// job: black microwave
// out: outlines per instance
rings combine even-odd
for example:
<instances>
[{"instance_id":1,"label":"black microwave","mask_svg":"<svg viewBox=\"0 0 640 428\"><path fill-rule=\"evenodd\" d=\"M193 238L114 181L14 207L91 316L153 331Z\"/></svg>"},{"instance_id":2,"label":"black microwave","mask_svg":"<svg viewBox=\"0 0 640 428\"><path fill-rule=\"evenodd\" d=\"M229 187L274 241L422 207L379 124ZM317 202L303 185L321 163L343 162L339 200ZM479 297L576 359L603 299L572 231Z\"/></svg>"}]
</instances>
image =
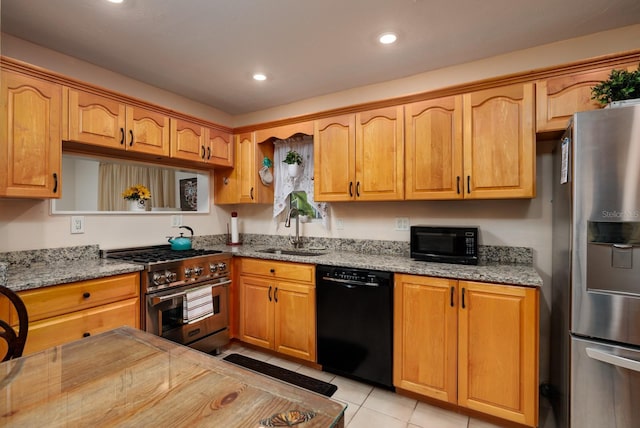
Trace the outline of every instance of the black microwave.
<instances>
[{"instance_id":1,"label":"black microwave","mask_svg":"<svg viewBox=\"0 0 640 428\"><path fill-rule=\"evenodd\" d=\"M416 225L410 227L410 255L414 260L471 265L477 265L478 261L478 227L448 227Z\"/></svg>"}]
</instances>

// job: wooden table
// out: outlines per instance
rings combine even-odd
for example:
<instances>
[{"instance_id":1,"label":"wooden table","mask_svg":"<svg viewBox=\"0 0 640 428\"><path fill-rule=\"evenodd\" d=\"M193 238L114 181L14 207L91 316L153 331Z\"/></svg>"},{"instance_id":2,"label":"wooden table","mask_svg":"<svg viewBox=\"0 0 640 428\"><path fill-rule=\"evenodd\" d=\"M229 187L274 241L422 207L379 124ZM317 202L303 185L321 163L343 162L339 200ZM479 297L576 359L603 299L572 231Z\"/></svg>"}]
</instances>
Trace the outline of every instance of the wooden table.
<instances>
[{"instance_id":1,"label":"wooden table","mask_svg":"<svg viewBox=\"0 0 640 428\"><path fill-rule=\"evenodd\" d=\"M36 427L79 426L103 427L107 426L156 427L204 426L211 427L258 427L269 425L260 422L275 414L295 410L315 412L313 419L295 426L302 428L329 427L343 427L344 405L321 395L251 372L211 356L129 327L124 327L0 364L0 426Z\"/></svg>"}]
</instances>

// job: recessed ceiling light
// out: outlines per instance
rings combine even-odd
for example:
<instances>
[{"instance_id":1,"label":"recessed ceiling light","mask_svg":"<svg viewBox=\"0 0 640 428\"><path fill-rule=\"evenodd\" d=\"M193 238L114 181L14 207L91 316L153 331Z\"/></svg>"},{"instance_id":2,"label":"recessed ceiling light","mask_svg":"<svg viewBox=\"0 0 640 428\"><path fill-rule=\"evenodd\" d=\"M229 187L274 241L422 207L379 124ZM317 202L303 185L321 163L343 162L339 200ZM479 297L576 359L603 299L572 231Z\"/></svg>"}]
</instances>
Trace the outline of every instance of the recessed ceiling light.
<instances>
[{"instance_id":1,"label":"recessed ceiling light","mask_svg":"<svg viewBox=\"0 0 640 428\"><path fill-rule=\"evenodd\" d=\"M253 79L257 81L263 81L267 79L267 76L264 74L260 73L256 73L253 75Z\"/></svg>"},{"instance_id":2,"label":"recessed ceiling light","mask_svg":"<svg viewBox=\"0 0 640 428\"><path fill-rule=\"evenodd\" d=\"M385 33L380 35L378 39L381 44L390 44L394 43L397 39L397 35L393 33Z\"/></svg>"}]
</instances>

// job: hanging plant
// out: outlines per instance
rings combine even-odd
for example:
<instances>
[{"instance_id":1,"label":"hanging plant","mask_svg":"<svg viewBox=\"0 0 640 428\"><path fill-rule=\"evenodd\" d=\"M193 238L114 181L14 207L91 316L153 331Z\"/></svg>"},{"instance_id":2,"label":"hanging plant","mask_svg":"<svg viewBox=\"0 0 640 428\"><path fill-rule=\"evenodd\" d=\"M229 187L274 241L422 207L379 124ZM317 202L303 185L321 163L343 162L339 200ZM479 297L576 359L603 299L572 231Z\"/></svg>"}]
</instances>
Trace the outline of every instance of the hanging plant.
<instances>
[{"instance_id":1,"label":"hanging plant","mask_svg":"<svg viewBox=\"0 0 640 428\"><path fill-rule=\"evenodd\" d=\"M612 70L608 79L594 86L591 91L591 98L602 105L605 105L615 101L619 101L640 98L640 67L637 71L617 70Z\"/></svg>"},{"instance_id":2,"label":"hanging plant","mask_svg":"<svg viewBox=\"0 0 640 428\"><path fill-rule=\"evenodd\" d=\"M301 155L297 152L293 150L289 150L283 162L290 165L293 164L302 165L303 161L303 159Z\"/></svg>"}]
</instances>

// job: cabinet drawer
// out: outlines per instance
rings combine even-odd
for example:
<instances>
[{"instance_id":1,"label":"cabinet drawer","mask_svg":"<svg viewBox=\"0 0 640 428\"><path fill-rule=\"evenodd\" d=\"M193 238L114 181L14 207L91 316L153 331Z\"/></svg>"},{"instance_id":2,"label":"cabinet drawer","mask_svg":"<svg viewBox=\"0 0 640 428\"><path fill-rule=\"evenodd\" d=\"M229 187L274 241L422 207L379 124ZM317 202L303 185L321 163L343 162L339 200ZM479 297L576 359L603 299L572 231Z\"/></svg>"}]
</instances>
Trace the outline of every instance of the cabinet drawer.
<instances>
[{"instance_id":1,"label":"cabinet drawer","mask_svg":"<svg viewBox=\"0 0 640 428\"><path fill-rule=\"evenodd\" d=\"M315 265L284 262L268 260L262 260L246 258L241 260L241 274L246 274L259 275L282 279L293 280L303 282L315 282Z\"/></svg>"},{"instance_id":2,"label":"cabinet drawer","mask_svg":"<svg viewBox=\"0 0 640 428\"><path fill-rule=\"evenodd\" d=\"M136 272L90 280L26 291L18 293L23 300L27 309L30 322L36 321L55 316L92 307L139 296L139 273ZM12 324L17 324L17 318L13 313Z\"/></svg>"},{"instance_id":3,"label":"cabinet drawer","mask_svg":"<svg viewBox=\"0 0 640 428\"><path fill-rule=\"evenodd\" d=\"M51 318L30 323L24 355L83 338L87 335L93 335L125 325L139 329L139 298L130 299Z\"/></svg>"}]
</instances>

